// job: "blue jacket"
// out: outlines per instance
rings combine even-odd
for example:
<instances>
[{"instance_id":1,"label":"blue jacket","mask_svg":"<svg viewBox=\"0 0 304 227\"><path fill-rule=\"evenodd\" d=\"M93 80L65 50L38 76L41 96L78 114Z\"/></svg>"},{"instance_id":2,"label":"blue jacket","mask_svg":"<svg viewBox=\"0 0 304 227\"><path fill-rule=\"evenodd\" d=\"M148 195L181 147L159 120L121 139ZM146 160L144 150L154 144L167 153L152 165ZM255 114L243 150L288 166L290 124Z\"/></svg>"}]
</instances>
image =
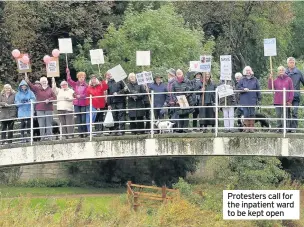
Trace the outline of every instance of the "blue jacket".
<instances>
[{"instance_id":1,"label":"blue jacket","mask_svg":"<svg viewBox=\"0 0 304 227\"><path fill-rule=\"evenodd\" d=\"M301 82L303 86L304 84L304 79L302 74L300 70L296 68L295 67L292 71L288 69L286 70L286 74L291 78L293 82L294 90L300 90L300 84ZM300 101L300 92L294 92L294 99L292 100L299 101Z\"/></svg>"},{"instance_id":2,"label":"blue jacket","mask_svg":"<svg viewBox=\"0 0 304 227\"><path fill-rule=\"evenodd\" d=\"M15 96L15 104L17 104L18 110L18 117L20 118L27 117L31 117L31 108L30 101L32 100L33 102L36 101L36 98L33 92L29 89L28 85L25 80L22 80L19 85L17 94ZM27 88L24 92L21 88L22 85L26 85L27 87Z\"/></svg>"},{"instance_id":3,"label":"blue jacket","mask_svg":"<svg viewBox=\"0 0 304 227\"><path fill-rule=\"evenodd\" d=\"M157 83L153 83L148 85L149 89L154 91L154 93L168 92L167 91L167 85L163 83L161 83L158 85ZM167 96L167 94L155 94L154 97L154 107L163 107L165 103Z\"/></svg>"},{"instance_id":4,"label":"blue jacket","mask_svg":"<svg viewBox=\"0 0 304 227\"><path fill-rule=\"evenodd\" d=\"M249 90L248 92L241 92L240 95L240 105L244 105L245 106L247 105L252 106L257 105L257 102L261 101L261 93L260 91L256 92L249 92L252 90L261 90L260 87L260 85L258 80L256 77L252 76L249 80L247 77L243 77L239 82L237 86L237 90L243 90L246 88L250 89Z\"/></svg>"}]
</instances>

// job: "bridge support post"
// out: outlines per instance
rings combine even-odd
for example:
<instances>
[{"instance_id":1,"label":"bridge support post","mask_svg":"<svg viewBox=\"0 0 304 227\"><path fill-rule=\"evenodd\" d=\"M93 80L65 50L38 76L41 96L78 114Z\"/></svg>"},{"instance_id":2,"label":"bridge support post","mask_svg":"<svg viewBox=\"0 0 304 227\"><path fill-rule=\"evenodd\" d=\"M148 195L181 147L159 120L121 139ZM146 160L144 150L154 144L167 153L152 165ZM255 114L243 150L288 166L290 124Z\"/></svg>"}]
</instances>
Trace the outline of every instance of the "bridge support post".
<instances>
[{"instance_id":1,"label":"bridge support post","mask_svg":"<svg viewBox=\"0 0 304 227\"><path fill-rule=\"evenodd\" d=\"M30 121L31 127L30 136L31 134L30 142L32 146L33 144L33 135L34 131L33 130L34 124L33 119L34 121L34 107L32 99L30 102L31 108L31 117Z\"/></svg>"},{"instance_id":2,"label":"bridge support post","mask_svg":"<svg viewBox=\"0 0 304 227\"><path fill-rule=\"evenodd\" d=\"M286 119L286 110L287 112L286 105L286 90L287 89L283 88L283 136L285 139L286 135L286 127L287 125L286 122L287 124Z\"/></svg>"},{"instance_id":3,"label":"bridge support post","mask_svg":"<svg viewBox=\"0 0 304 227\"><path fill-rule=\"evenodd\" d=\"M218 115L218 90L216 87L215 94L215 137L219 136L218 135L218 127L219 123L218 120L219 122Z\"/></svg>"},{"instance_id":4,"label":"bridge support post","mask_svg":"<svg viewBox=\"0 0 304 227\"><path fill-rule=\"evenodd\" d=\"M151 129L151 138L153 138L154 132L154 92L155 91L151 90L151 104L150 102L151 110L151 123L150 121Z\"/></svg>"},{"instance_id":5,"label":"bridge support post","mask_svg":"<svg viewBox=\"0 0 304 227\"><path fill-rule=\"evenodd\" d=\"M89 129L90 127L90 131L89 134L90 132L89 137L91 142L92 140L92 95L90 95L90 106L89 110L90 122Z\"/></svg>"}]
</instances>

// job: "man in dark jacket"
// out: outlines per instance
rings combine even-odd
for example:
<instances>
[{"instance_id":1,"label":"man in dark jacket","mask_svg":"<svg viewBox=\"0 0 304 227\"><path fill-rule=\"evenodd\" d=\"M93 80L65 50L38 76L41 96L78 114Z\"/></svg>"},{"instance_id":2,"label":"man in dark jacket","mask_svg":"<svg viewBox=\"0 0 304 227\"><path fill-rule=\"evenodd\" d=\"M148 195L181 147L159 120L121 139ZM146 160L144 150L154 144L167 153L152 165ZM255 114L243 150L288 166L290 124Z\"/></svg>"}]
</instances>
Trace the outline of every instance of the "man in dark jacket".
<instances>
[{"instance_id":1,"label":"man in dark jacket","mask_svg":"<svg viewBox=\"0 0 304 227\"><path fill-rule=\"evenodd\" d=\"M295 59L296 58L290 57L287 59L288 69L286 70L286 74L291 78L293 82L294 90L300 90L300 84L301 82L303 86L304 84L304 79L302 74L300 70L295 67ZM290 123L290 128L291 126L292 130L288 130L288 132L296 132L296 128L298 127L298 107L300 103L300 92L298 91L299 92L294 92L294 96L292 104L293 107L291 112L292 116L292 119Z\"/></svg>"},{"instance_id":2,"label":"man in dark jacket","mask_svg":"<svg viewBox=\"0 0 304 227\"><path fill-rule=\"evenodd\" d=\"M116 123L120 121L125 121L125 119L126 111L122 111L127 108L126 107L126 97L121 95L126 93L128 90L127 86L124 85L123 81L115 82L115 81L110 74L108 74L107 82L108 86L108 90L107 93L109 96L107 97L107 101L108 109L110 110L114 110L113 113L113 118L115 122L114 127L111 127L110 130L125 130L125 123ZM114 135L122 135L125 133L123 132L115 132L110 134ZM115 110L119 110L120 111L115 111Z\"/></svg>"}]
</instances>

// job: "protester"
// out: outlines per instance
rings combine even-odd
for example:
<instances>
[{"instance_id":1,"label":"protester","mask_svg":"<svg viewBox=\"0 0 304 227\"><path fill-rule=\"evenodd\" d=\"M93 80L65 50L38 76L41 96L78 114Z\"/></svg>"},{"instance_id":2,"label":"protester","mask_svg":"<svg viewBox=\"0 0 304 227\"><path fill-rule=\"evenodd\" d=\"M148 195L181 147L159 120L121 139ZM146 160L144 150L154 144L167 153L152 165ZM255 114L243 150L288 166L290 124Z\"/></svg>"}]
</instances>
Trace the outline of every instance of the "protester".
<instances>
[{"instance_id":1,"label":"protester","mask_svg":"<svg viewBox=\"0 0 304 227\"><path fill-rule=\"evenodd\" d=\"M35 110L37 111L37 115L40 129L40 135L42 140L52 140L52 137L48 137L52 135L53 108L53 102L51 101L56 100L56 96L53 91L51 87L48 86L48 81L46 77L41 77L40 79L41 87L36 86L31 83L28 78L27 76L25 79L27 83L36 96L37 102L38 102L35 106Z\"/></svg>"},{"instance_id":2,"label":"protester","mask_svg":"<svg viewBox=\"0 0 304 227\"><path fill-rule=\"evenodd\" d=\"M53 76L52 81L52 87L53 91L57 96L57 107L58 117L62 127L62 133L65 137L67 139L73 138L74 128L74 114L73 116L74 108L73 104L74 94L74 90L73 90L68 87L68 83L66 81L62 81L59 86L62 88L57 88L56 85L55 79Z\"/></svg>"},{"instance_id":3,"label":"protester","mask_svg":"<svg viewBox=\"0 0 304 227\"><path fill-rule=\"evenodd\" d=\"M211 73L207 72L203 74L203 83L204 85L202 89L202 98L200 102L200 105L205 107L200 108L199 117L203 119L200 120L200 125L202 129L202 132L207 132L207 127L210 125L214 129L215 124L215 113L214 109L215 99L215 94L216 86L212 81L211 77ZM213 129L212 128L212 132L215 130Z\"/></svg>"},{"instance_id":4,"label":"protester","mask_svg":"<svg viewBox=\"0 0 304 227\"><path fill-rule=\"evenodd\" d=\"M87 89L88 85L85 81L86 76L85 72L78 72L76 77L78 78L77 82L73 81L70 74L70 71L67 67L66 71L68 84L73 88L75 98L73 102L74 106L74 111L76 115L76 121L78 129L79 136L82 138L88 135L85 133L87 132L86 121L86 108L88 105L86 98L87 96Z\"/></svg>"},{"instance_id":5,"label":"protester","mask_svg":"<svg viewBox=\"0 0 304 227\"><path fill-rule=\"evenodd\" d=\"M13 135L14 121L16 121L12 118L16 118L16 106L14 105L15 97L15 92L9 84L5 84L1 93L0 100L0 110L1 110L0 114L0 118L2 126L1 140L2 140L1 144L13 143L12 142ZM6 140L6 136L8 133L8 140Z\"/></svg>"},{"instance_id":6,"label":"protester","mask_svg":"<svg viewBox=\"0 0 304 227\"><path fill-rule=\"evenodd\" d=\"M168 82L167 89L168 93L167 98L165 103L165 107L177 107L177 106L174 94L172 92L172 87L173 85L176 80L176 71L172 68L166 71L168 74ZM178 118L177 109L173 108L169 108L168 113L170 119L174 119L170 121L174 123L174 126L172 127L177 128L178 126Z\"/></svg>"},{"instance_id":7,"label":"protester","mask_svg":"<svg viewBox=\"0 0 304 227\"><path fill-rule=\"evenodd\" d=\"M111 74L109 73L107 77L108 83L108 88L107 95L108 93L107 102L108 108L109 110L113 110L112 112L114 121L115 121L114 127L111 127L110 130L114 130L116 131L120 130L125 130L125 123L120 123L120 121L125 121L125 117L126 113L125 108L126 110L126 97L122 95L126 93L127 90L128 92L128 87L124 85L124 81L115 82L115 80L113 79ZM126 133L123 131L119 131L121 132L111 132L111 135L123 135Z\"/></svg>"},{"instance_id":8,"label":"protester","mask_svg":"<svg viewBox=\"0 0 304 227\"><path fill-rule=\"evenodd\" d=\"M278 67L278 74L277 78L273 81L273 89L276 90L283 90L284 88L287 90L293 90L293 83L291 78L287 76L285 72L285 68L283 66L279 66L281 67ZM283 119L284 108L282 107L284 104L284 95L282 91L275 91L274 96L274 102L276 113L276 118L280 118L277 122L278 133L282 132L283 124L282 117ZM286 116L288 120L290 117L290 108L294 99L294 92L292 91L287 91L285 95L287 108L286 109ZM272 90L272 84L273 76L274 75L270 74L268 82L268 88ZM287 121L287 128L291 127L291 121Z\"/></svg>"},{"instance_id":9,"label":"protester","mask_svg":"<svg viewBox=\"0 0 304 227\"><path fill-rule=\"evenodd\" d=\"M246 66L243 71L243 73L244 77L240 80L237 86L237 90L241 90L240 97L240 105L244 106L243 108L245 121L244 119L244 123L246 127L247 128L243 131L245 132L254 132L253 128L251 127L254 127L255 119L254 121L255 115L255 106L260 103L261 99L261 92L259 91L254 91L256 90L260 90L260 84L257 78L255 77L253 72L250 66Z\"/></svg>"},{"instance_id":10,"label":"protester","mask_svg":"<svg viewBox=\"0 0 304 227\"><path fill-rule=\"evenodd\" d=\"M288 67L286 71L286 74L292 79L294 88L293 90L298 90L294 92L294 97L292 103L293 108L291 110L291 114L293 121L292 119L290 127L291 129L287 131L290 132L294 133L298 127L298 107L300 103L300 84L304 85L304 80L303 75L299 69L295 67L295 62L296 64L295 58L291 57L290 56L287 60Z\"/></svg>"},{"instance_id":11,"label":"protester","mask_svg":"<svg viewBox=\"0 0 304 227\"><path fill-rule=\"evenodd\" d=\"M161 76L158 74L157 74L154 79L154 83L150 84L149 85L149 89L154 91L154 119L156 120L165 118L164 117L164 111L162 111L162 107L163 107L166 101L167 96L166 91L167 93L167 85L162 82L162 76ZM156 94L158 93L163 93L161 94Z\"/></svg>"},{"instance_id":12,"label":"protester","mask_svg":"<svg viewBox=\"0 0 304 227\"><path fill-rule=\"evenodd\" d=\"M234 94L229 96L221 98L220 97L219 103L223 112L224 120L224 125L225 129L224 130L225 132L229 132L229 131L233 133L234 131L234 106L236 103L236 99ZM224 85L222 84L230 85L234 90L234 85L232 81L230 80L226 80L225 82L223 79L219 85Z\"/></svg>"},{"instance_id":13,"label":"protester","mask_svg":"<svg viewBox=\"0 0 304 227\"><path fill-rule=\"evenodd\" d=\"M189 106L193 106L195 101L195 100L192 99L192 93L187 93L187 91L191 91L191 83L188 79L184 78L184 74L183 74L182 70L178 69L176 72L176 81L173 83L172 88L172 92L177 92L179 93L174 93L175 99L175 103L179 106L180 106L178 101L177 96L185 96L188 102ZM189 114L195 109L188 107L190 108L183 108L177 109L178 118L181 119L186 119L184 120L179 120L178 123L178 128L177 132L186 133L188 128L189 122Z\"/></svg>"},{"instance_id":14,"label":"protester","mask_svg":"<svg viewBox=\"0 0 304 227\"><path fill-rule=\"evenodd\" d=\"M242 125L243 127L241 120L242 115L244 114L243 112L243 108L239 106L240 98L240 93L238 90L235 94L236 104L238 107L236 108L237 124L239 128L239 131L242 131ZM242 73L238 72L235 75L236 84L235 85L235 89L237 89L238 84L240 80L241 80L243 76Z\"/></svg>"},{"instance_id":15,"label":"protester","mask_svg":"<svg viewBox=\"0 0 304 227\"><path fill-rule=\"evenodd\" d=\"M141 130L144 129L144 122L143 122L145 114L145 110L140 110L140 108L144 108L144 99L145 95L142 94L146 93L146 91L143 85L138 85L136 79L136 77L134 73L130 73L128 77L129 82L127 85L129 90L125 93L131 94L135 94L134 95L128 96L128 107L129 111L130 125L131 133L134 134L142 134L145 132ZM129 110L131 109L137 109L135 110ZM136 94L140 94L141 95L136 95Z\"/></svg>"},{"instance_id":16,"label":"protester","mask_svg":"<svg viewBox=\"0 0 304 227\"><path fill-rule=\"evenodd\" d=\"M97 78L97 76L93 74L90 78L89 85L87 89L87 97L93 96L92 97L92 123L94 123L96 119L98 113L102 113L103 112L96 112L105 110L105 90L106 92L108 88L108 84L104 81L100 82ZM86 118L86 124L90 123L90 113L87 113ZM103 122L103 115L101 114L99 116L99 122ZM90 104L90 99L87 99L88 104L87 111L88 112L89 112ZM90 125L87 125L87 129L89 133L90 130ZM101 131L103 131L103 126L101 123Z\"/></svg>"},{"instance_id":17,"label":"protester","mask_svg":"<svg viewBox=\"0 0 304 227\"><path fill-rule=\"evenodd\" d=\"M193 128L197 128L199 125L199 120L196 118L199 118L200 107L199 107L201 104L201 99L202 95L201 91L203 87L202 73L200 72L196 72L195 77L192 81L193 90L196 91L200 91L197 93L195 93L195 106L199 106L195 108L194 107L193 118Z\"/></svg>"}]
</instances>

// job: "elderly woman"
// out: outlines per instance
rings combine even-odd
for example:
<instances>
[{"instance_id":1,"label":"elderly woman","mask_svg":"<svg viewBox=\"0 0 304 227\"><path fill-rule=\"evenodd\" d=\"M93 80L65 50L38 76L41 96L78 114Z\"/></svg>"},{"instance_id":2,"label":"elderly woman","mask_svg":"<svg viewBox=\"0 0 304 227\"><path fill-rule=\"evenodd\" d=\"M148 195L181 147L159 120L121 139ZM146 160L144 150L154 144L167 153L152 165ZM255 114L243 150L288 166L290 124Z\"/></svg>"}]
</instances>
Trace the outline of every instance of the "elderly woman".
<instances>
[{"instance_id":1,"label":"elderly woman","mask_svg":"<svg viewBox=\"0 0 304 227\"><path fill-rule=\"evenodd\" d=\"M51 87L49 87L47 78L45 77L41 77L40 79L41 87L37 86L36 86L29 81L28 77L25 78L27 79L25 79L29 86L36 96L37 102L38 102L35 106L35 111L36 109L39 125L40 131L40 135L42 140L52 140L52 137L48 137L52 135L53 108L53 102L51 101L56 100L56 96L53 91Z\"/></svg>"},{"instance_id":2,"label":"elderly woman","mask_svg":"<svg viewBox=\"0 0 304 227\"><path fill-rule=\"evenodd\" d=\"M0 113L0 117L2 125L2 129L1 138L2 140L1 144L12 143L12 140L9 140L14 136L13 135L14 119L12 119L16 117L16 106L13 105L15 100L15 92L9 84L5 84L3 88L0 98L0 108L1 112ZM6 134L9 134L8 135L8 140L6 140Z\"/></svg>"},{"instance_id":3,"label":"elderly woman","mask_svg":"<svg viewBox=\"0 0 304 227\"><path fill-rule=\"evenodd\" d=\"M15 100L15 104L17 104L18 110L18 118L21 118L21 137L23 138L25 137L25 133L27 133L26 137L30 137L30 131L24 129L29 129L31 126L31 122L30 120L32 112L31 105L30 103L36 101L36 98L34 94L30 89L27 84L25 80L22 80L19 85L17 95L16 93ZM21 142L29 142L29 139L26 139Z\"/></svg>"},{"instance_id":4,"label":"elderly woman","mask_svg":"<svg viewBox=\"0 0 304 227\"><path fill-rule=\"evenodd\" d=\"M68 84L72 87L75 93L75 98L76 98L73 102L74 106L74 110L76 114L76 121L78 125L78 133L80 133L79 137L83 137L88 135L83 133L87 132L86 124L86 107L88 106L88 102L86 101L87 93L87 89L88 85L85 81L86 76L85 72L79 72L77 73L77 77L78 81L77 82L73 81L70 75L70 71L67 67L66 71Z\"/></svg>"},{"instance_id":5,"label":"elderly woman","mask_svg":"<svg viewBox=\"0 0 304 227\"><path fill-rule=\"evenodd\" d=\"M87 89L87 97L93 96L92 97L92 123L94 123L97 115L97 111L105 110L106 101L105 94L105 93L108 89L108 85L105 80L100 82L99 80L98 80L96 75L91 75L91 80L89 81L89 85ZM90 114L91 113L87 113L86 118L86 123L90 123ZM87 111L88 112L90 111L90 99L87 99L88 104ZM103 113L100 113L99 118L100 122L104 121L103 120ZM89 133L90 129L90 125L87 125L87 130ZM103 127L101 127L101 132L103 129Z\"/></svg>"},{"instance_id":6,"label":"elderly woman","mask_svg":"<svg viewBox=\"0 0 304 227\"><path fill-rule=\"evenodd\" d=\"M130 73L128 78L129 82L127 85L129 90L125 92L129 94L133 94L135 95L128 96L128 109L132 109L145 108L144 104L144 100L143 100L145 96L144 93L146 93L146 90L143 85L138 85L137 82L136 77L134 73ZM141 129L144 129L144 124L143 120L145 115L145 111L143 110L129 110L130 125L131 133L134 134L142 134L145 132ZM136 95L136 94L140 94L141 95ZM136 122L136 121L140 121L141 122ZM136 130L140 130L142 131L138 131Z\"/></svg>"},{"instance_id":7,"label":"elderly woman","mask_svg":"<svg viewBox=\"0 0 304 227\"><path fill-rule=\"evenodd\" d=\"M293 90L294 88L293 82L291 78L286 74L285 73L285 69L283 66L279 66L278 69L278 74L277 78L273 81L274 89L274 90L278 90L280 91L275 91L274 96L274 102L276 113L276 117L281 119L277 121L277 126L278 130L277 131L278 133L282 132L283 121L281 120L283 117L283 111L284 111L282 106L284 105L283 100L284 102L284 95L282 91L285 87L286 90ZM290 107L292 104L294 97L294 92L292 91L287 91L285 94L286 102L285 104ZM268 82L268 88L272 90L272 84L273 76L274 75L270 74ZM286 114L287 118L290 118L290 108L286 108ZM290 122L289 120L287 127L287 128L291 127Z\"/></svg>"},{"instance_id":8,"label":"elderly woman","mask_svg":"<svg viewBox=\"0 0 304 227\"><path fill-rule=\"evenodd\" d=\"M68 87L68 83L66 81L62 81L60 84L60 88L59 89L56 85L55 79L53 76L52 81L52 88L57 97L57 107L58 117L62 127L62 133L66 138L67 139L73 138L74 126L73 127L74 121L74 114L73 116L74 108L73 103L74 95L74 91Z\"/></svg>"},{"instance_id":9,"label":"elderly woman","mask_svg":"<svg viewBox=\"0 0 304 227\"><path fill-rule=\"evenodd\" d=\"M200 101L200 105L205 106L202 108L200 108L200 115L199 115L202 120L200 120L200 125L202 129L203 127L203 132L207 132L207 128L209 125L214 128L215 124L215 114L214 110L215 96L216 85L212 82L211 77L211 73L207 72L203 74L203 86L202 90L204 97L203 95L203 100ZM211 130L214 131L214 129Z\"/></svg>"},{"instance_id":10,"label":"elderly woman","mask_svg":"<svg viewBox=\"0 0 304 227\"><path fill-rule=\"evenodd\" d=\"M255 115L255 107L261 100L260 84L257 78L255 77L253 72L250 66L246 66L243 71L243 73L244 77L240 80L237 86L237 90L241 90L240 97L240 105L244 106L243 108L245 121L244 119L244 123L246 127L247 128L243 131L245 132L254 132L253 127L254 127L255 119L254 121Z\"/></svg>"}]
</instances>

